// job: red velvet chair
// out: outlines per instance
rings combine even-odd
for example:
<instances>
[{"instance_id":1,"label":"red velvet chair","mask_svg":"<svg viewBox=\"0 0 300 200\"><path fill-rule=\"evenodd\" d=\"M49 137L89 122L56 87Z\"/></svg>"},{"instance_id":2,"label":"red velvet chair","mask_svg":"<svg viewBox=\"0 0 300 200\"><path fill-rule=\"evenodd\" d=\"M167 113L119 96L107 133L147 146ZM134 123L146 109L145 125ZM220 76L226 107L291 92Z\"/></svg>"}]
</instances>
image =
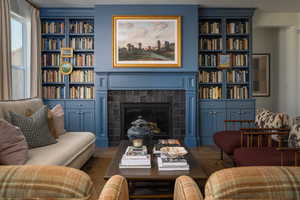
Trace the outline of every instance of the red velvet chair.
<instances>
[{"instance_id":1,"label":"red velvet chair","mask_svg":"<svg viewBox=\"0 0 300 200\"><path fill-rule=\"evenodd\" d=\"M284 142L283 141L284 136L290 135L288 130L283 131L283 130L275 132L273 131L264 132L260 131L246 130L241 132L241 147L235 149L233 155L233 159L237 167L238 166L292 166L298 164L297 160L300 149L296 149L286 148L282 147ZM274 133L278 136L279 142L274 141L271 137Z\"/></svg>"}]
</instances>

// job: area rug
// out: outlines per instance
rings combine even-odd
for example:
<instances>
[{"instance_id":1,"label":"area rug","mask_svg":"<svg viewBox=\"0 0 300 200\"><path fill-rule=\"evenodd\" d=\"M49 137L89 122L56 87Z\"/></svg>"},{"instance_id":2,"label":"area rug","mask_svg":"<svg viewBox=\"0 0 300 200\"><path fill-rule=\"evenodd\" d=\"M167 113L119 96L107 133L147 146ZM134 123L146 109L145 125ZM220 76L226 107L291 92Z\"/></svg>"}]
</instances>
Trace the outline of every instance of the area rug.
<instances>
[{"instance_id":1,"label":"area rug","mask_svg":"<svg viewBox=\"0 0 300 200\"><path fill-rule=\"evenodd\" d=\"M106 152L102 153L97 153L83 166L82 170L86 172L91 178L94 184L96 192L91 200L97 200L105 183L105 181L103 178L107 168L109 166L112 156L114 155L115 149L110 148L111 155L107 154L106 150L101 150ZM203 168L208 175L210 175L214 172L222 169L232 167L234 166L231 160L228 156L224 155L224 161L220 160L220 154L217 148L213 147L198 147L196 148L192 148L193 154L201 159Z\"/></svg>"}]
</instances>

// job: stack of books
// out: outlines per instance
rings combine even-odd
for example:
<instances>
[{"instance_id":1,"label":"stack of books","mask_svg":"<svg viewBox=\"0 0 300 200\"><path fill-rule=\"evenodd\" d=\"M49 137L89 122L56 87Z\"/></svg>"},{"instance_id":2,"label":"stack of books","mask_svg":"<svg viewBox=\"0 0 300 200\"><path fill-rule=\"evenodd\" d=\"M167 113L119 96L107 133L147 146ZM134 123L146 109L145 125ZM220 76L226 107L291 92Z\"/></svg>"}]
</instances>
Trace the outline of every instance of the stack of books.
<instances>
[{"instance_id":1,"label":"stack of books","mask_svg":"<svg viewBox=\"0 0 300 200\"><path fill-rule=\"evenodd\" d=\"M172 158L168 158L170 157L163 155L165 154L161 154L161 156L157 158L158 167L159 171L188 171L189 169L189 165L187 161L184 157Z\"/></svg>"},{"instance_id":2,"label":"stack of books","mask_svg":"<svg viewBox=\"0 0 300 200\"><path fill-rule=\"evenodd\" d=\"M148 154L146 146L140 147L142 148L137 148L132 146L128 146L120 162L119 167L120 168L151 168L151 156Z\"/></svg>"}]
</instances>

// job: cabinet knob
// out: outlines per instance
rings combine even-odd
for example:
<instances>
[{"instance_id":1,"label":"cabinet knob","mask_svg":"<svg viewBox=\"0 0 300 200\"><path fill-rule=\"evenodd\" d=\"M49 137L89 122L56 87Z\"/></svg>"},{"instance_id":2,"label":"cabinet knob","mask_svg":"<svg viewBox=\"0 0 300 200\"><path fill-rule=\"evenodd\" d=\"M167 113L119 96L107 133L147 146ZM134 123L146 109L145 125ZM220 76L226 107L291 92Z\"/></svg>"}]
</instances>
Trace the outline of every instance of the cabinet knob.
<instances>
[{"instance_id":1,"label":"cabinet knob","mask_svg":"<svg viewBox=\"0 0 300 200\"><path fill-rule=\"evenodd\" d=\"M210 111L209 114L213 114L214 113Z\"/></svg>"}]
</instances>

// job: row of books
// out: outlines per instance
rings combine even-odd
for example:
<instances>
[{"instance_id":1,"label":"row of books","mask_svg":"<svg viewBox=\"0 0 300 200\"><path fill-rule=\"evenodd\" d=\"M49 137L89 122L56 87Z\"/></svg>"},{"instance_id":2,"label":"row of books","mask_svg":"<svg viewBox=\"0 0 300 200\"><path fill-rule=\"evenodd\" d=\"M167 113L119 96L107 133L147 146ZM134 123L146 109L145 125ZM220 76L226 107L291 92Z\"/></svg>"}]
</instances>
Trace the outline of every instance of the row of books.
<instances>
[{"instance_id":1,"label":"row of books","mask_svg":"<svg viewBox=\"0 0 300 200\"><path fill-rule=\"evenodd\" d=\"M232 22L227 24L227 33L232 34L245 34L249 33L249 23L247 22Z\"/></svg>"},{"instance_id":2,"label":"row of books","mask_svg":"<svg viewBox=\"0 0 300 200\"><path fill-rule=\"evenodd\" d=\"M71 60L71 63L75 66L94 66L94 55L92 54L75 54Z\"/></svg>"},{"instance_id":3,"label":"row of books","mask_svg":"<svg viewBox=\"0 0 300 200\"><path fill-rule=\"evenodd\" d=\"M220 87L214 86L216 87L201 87L200 90L200 98L203 99L220 99L222 96L222 88Z\"/></svg>"},{"instance_id":4,"label":"row of books","mask_svg":"<svg viewBox=\"0 0 300 200\"><path fill-rule=\"evenodd\" d=\"M94 31L94 27L93 23L84 21L78 21L70 23L70 33L82 34L89 33L93 33Z\"/></svg>"},{"instance_id":5,"label":"row of books","mask_svg":"<svg viewBox=\"0 0 300 200\"><path fill-rule=\"evenodd\" d=\"M201 23L200 28L200 33L205 34L219 34L221 31L220 32L221 28L221 24L218 22L203 22L205 23Z\"/></svg>"},{"instance_id":6,"label":"row of books","mask_svg":"<svg viewBox=\"0 0 300 200\"><path fill-rule=\"evenodd\" d=\"M42 38L42 42L41 47L43 50L56 50L66 46L66 40L64 39L54 39Z\"/></svg>"},{"instance_id":7,"label":"row of books","mask_svg":"<svg viewBox=\"0 0 300 200\"><path fill-rule=\"evenodd\" d=\"M244 86L243 87L239 86L233 86L228 89L228 98L233 99L245 99L249 98L248 93L248 87Z\"/></svg>"},{"instance_id":8,"label":"row of books","mask_svg":"<svg viewBox=\"0 0 300 200\"><path fill-rule=\"evenodd\" d=\"M60 34L64 34L65 30L64 31L65 27L65 23L63 22L51 22L45 21L47 22L42 22L41 27L42 34L43 33L49 34L47 33L55 34L53 33Z\"/></svg>"},{"instance_id":9,"label":"row of books","mask_svg":"<svg viewBox=\"0 0 300 200\"><path fill-rule=\"evenodd\" d=\"M230 50L248 50L248 40L247 38L241 39L233 38L229 38L227 41L227 48Z\"/></svg>"},{"instance_id":10,"label":"row of books","mask_svg":"<svg viewBox=\"0 0 300 200\"><path fill-rule=\"evenodd\" d=\"M42 72L43 82L63 82L64 80L64 78L63 73L62 75L59 71L55 70L45 70Z\"/></svg>"},{"instance_id":11,"label":"row of books","mask_svg":"<svg viewBox=\"0 0 300 200\"><path fill-rule=\"evenodd\" d=\"M199 48L203 50L219 50L223 49L223 45L222 40L223 42L222 38L210 39L205 38L201 38L199 41Z\"/></svg>"},{"instance_id":12,"label":"row of books","mask_svg":"<svg viewBox=\"0 0 300 200\"><path fill-rule=\"evenodd\" d=\"M233 54L232 57L232 65L235 66L247 66L248 64L248 55L244 54Z\"/></svg>"},{"instance_id":13,"label":"row of books","mask_svg":"<svg viewBox=\"0 0 300 200\"><path fill-rule=\"evenodd\" d=\"M64 89L63 87L53 86L44 86L42 90L43 90L43 98L48 99L59 99L63 98L63 95L62 94Z\"/></svg>"},{"instance_id":14,"label":"row of books","mask_svg":"<svg viewBox=\"0 0 300 200\"><path fill-rule=\"evenodd\" d=\"M53 53L49 54L44 54L43 53L41 62L42 66L59 66L60 64L60 54L56 53Z\"/></svg>"},{"instance_id":15,"label":"row of books","mask_svg":"<svg viewBox=\"0 0 300 200\"><path fill-rule=\"evenodd\" d=\"M93 83L94 81L94 71L92 70L74 70L70 75L70 82L82 82Z\"/></svg>"},{"instance_id":16,"label":"row of books","mask_svg":"<svg viewBox=\"0 0 300 200\"><path fill-rule=\"evenodd\" d=\"M145 146L143 146L139 148L131 146L128 146L120 161L119 166L119 168L151 168L151 157L149 153L148 155L147 147Z\"/></svg>"},{"instance_id":17,"label":"row of books","mask_svg":"<svg viewBox=\"0 0 300 200\"><path fill-rule=\"evenodd\" d=\"M78 38L77 37L75 38L71 38L70 41L70 47L77 50L93 50L94 48L94 38L90 37L80 38L82 37Z\"/></svg>"},{"instance_id":18,"label":"row of books","mask_svg":"<svg viewBox=\"0 0 300 200\"><path fill-rule=\"evenodd\" d=\"M217 65L217 55L215 54L200 54L199 57L199 66L207 66L216 67Z\"/></svg>"},{"instance_id":19,"label":"row of books","mask_svg":"<svg viewBox=\"0 0 300 200\"><path fill-rule=\"evenodd\" d=\"M230 71L227 71L227 82L232 83L246 83L248 79L248 71L244 70L234 70Z\"/></svg>"},{"instance_id":20,"label":"row of books","mask_svg":"<svg viewBox=\"0 0 300 200\"><path fill-rule=\"evenodd\" d=\"M94 89L93 87L85 86L73 86L71 87L70 88L70 98L73 99L93 99L94 97Z\"/></svg>"},{"instance_id":21,"label":"row of books","mask_svg":"<svg viewBox=\"0 0 300 200\"><path fill-rule=\"evenodd\" d=\"M199 81L202 83L222 83L223 76L223 72L221 71L200 71L199 74Z\"/></svg>"}]
</instances>

